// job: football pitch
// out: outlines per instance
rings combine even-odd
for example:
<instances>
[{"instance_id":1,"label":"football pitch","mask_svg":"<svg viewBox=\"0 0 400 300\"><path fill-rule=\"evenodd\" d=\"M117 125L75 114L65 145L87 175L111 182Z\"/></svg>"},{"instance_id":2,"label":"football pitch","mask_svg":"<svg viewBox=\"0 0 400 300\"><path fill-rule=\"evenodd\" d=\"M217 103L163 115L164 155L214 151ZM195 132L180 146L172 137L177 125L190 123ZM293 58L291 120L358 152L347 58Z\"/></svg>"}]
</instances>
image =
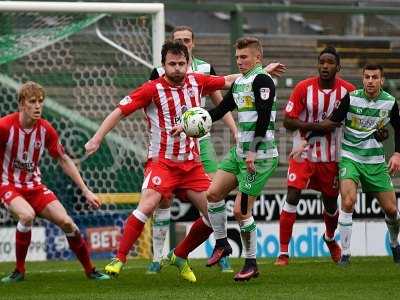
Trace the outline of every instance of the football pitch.
<instances>
[{"instance_id":1,"label":"football pitch","mask_svg":"<svg viewBox=\"0 0 400 300\"><path fill-rule=\"evenodd\" d=\"M334 265L328 258L314 259L293 259L288 267L278 267L273 265L273 259L259 259L259 264L261 276L248 282L233 282L233 273L221 273L218 268L208 268L204 266L206 260L192 260L191 264L197 277L197 282L193 284L185 281L178 276L177 269L172 266L164 267L160 275L146 275L145 272L148 261L140 259L130 260L119 277L109 281L90 281L86 279L76 261L58 262L36 262L27 264L28 273L24 282L0 285L0 299L106 299L188 299L192 300L199 299L378 299L398 299L400 294L400 266L393 264L390 257L354 257L350 266L345 268ZM13 263L0 263L0 271L2 275L13 268ZM232 259L232 265L236 271L240 269L242 260ZM102 269L107 261L96 261L98 268Z\"/></svg>"}]
</instances>

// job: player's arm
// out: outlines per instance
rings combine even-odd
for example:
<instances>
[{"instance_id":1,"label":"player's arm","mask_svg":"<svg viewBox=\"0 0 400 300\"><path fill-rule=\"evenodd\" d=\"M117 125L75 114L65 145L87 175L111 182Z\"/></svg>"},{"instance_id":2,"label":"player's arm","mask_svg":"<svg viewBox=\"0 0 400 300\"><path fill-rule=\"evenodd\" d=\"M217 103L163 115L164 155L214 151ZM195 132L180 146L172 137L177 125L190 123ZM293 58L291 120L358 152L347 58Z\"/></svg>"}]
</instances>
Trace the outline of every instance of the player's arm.
<instances>
[{"instance_id":1,"label":"player's arm","mask_svg":"<svg viewBox=\"0 0 400 300\"><path fill-rule=\"evenodd\" d=\"M287 66L279 62L275 62L268 64L264 69L267 73L274 77L280 77L286 72L287 68Z\"/></svg>"},{"instance_id":2,"label":"player's arm","mask_svg":"<svg viewBox=\"0 0 400 300\"><path fill-rule=\"evenodd\" d=\"M228 112L223 117L223 122L227 125L231 132L236 142L237 138L237 128L234 120L232 114ZM214 105L217 106L220 104L223 99L221 92L221 91L218 90L211 93L210 92L210 97ZM214 68L211 65L210 75L216 75Z\"/></svg>"},{"instance_id":3,"label":"player's arm","mask_svg":"<svg viewBox=\"0 0 400 300\"><path fill-rule=\"evenodd\" d=\"M347 113L349 111L350 103L350 96L348 92L341 100L339 106L332 113L329 117L321 122L317 123L309 136L308 134L307 141L313 137L319 136L323 136L326 132L330 132L335 128L341 126L341 122L346 119Z\"/></svg>"},{"instance_id":4,"label":"player's arm","mask_svg":"<svg viewBox=\"0 0 400 300\"><path fill-rule=\"evenodd\" d=\"M97 151L102 141L109 131L110 131L119 123L122 118L126 117L138 109L146 107L152 100L153 87L150 82L143 85L121 100L118 107L110 114L106 118L102 123L99 128L95 134L85 145L86 155L91 155Z\"/></svg>"},{"instance_id":5,"label":"player's arm","mask_svg":"<svg viewBox=\"0 0 400 300\"><path fill-rule=\"evenodd\" d=\"M255 77L252 85L252 89L254 94L255 102L255 106L257 114L257 118L254 136L248 153L246 159L247 169L250 173L254 173L256 171L254 161L255 163L256 155L257 151L263 140L266 134L270 121L272 109L276 92L275 89L275 85L271 77L264 74L260 74Z\"/></svg>"},{"instance_id":6,"label":"player's arm","mask_svg":"<svg viewBox=\"0 0 400 300\"><path fill-rule=\"evenodd\" d=\"M95 134L85 145L86 155L90 155L96 152L98 149L102 141L109 131L111 131L119 122L123 117L122 111L118 106L112 113L107 116L105 120L104 120Z\"/></svg>"},{"instance_id":7,"label":"player's arm","mask_svg":"<svg viewBox=\"0 0 400 300\"><path fill-rule=\"evenodd\" d=\"M232 86L231 88L223 98L221 102L214 108L208 111L211 117L213 122L214 122L222 118L229 112L237 108L236 104L234 100L232 90Z\"/></svg>"},{"instance_id":8,"label":"player's arm","mask_svg":"<svg viewBox=\"0 0 400 300\"><path fill-rule=\"evenodd\" d=\"M399 110L397 102L396 101L391 111L390 118L390 122L394 130L394 139L395 151L391 157L389 161L388 166L390 174L395 175L400 169L400 119Z\"/></svg>"},{"instance_id":9,"label":"player's arm","mask_svg":"<svg viewBox=\"0 0 400 300\"><path fill-rule=\"evenodd\" d=\"M101 203L97 196L89 189L83 180L76 166L72 160L68 155L64 153L57 158L58 162L61 167L66 175L68 175L77 186L81 189L84 196L86 198L90 205L96 208L100 207Z\"/></svg>"}]
</instances>

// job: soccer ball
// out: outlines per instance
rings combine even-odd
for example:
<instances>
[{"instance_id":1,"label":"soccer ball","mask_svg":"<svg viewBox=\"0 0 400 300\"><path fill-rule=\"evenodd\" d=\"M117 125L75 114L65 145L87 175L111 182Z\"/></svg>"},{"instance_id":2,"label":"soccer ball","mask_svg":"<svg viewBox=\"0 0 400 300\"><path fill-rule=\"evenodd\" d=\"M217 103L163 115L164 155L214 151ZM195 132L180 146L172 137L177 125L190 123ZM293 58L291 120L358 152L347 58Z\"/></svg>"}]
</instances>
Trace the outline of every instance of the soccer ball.
<instances>
[{"instance_id":1,"label":"soccer ball","mask_svg":"<svg viewBox=\"0 0 400 300\"><path fill-rule=\"evenodd\" d=\"M182 118L182 126L184 131L187 136L199 138L205 135L210 131L212 124L212 120L210 114L204 109L200 107L192 107L183 113Z\"/></svg>"}]
</instances>

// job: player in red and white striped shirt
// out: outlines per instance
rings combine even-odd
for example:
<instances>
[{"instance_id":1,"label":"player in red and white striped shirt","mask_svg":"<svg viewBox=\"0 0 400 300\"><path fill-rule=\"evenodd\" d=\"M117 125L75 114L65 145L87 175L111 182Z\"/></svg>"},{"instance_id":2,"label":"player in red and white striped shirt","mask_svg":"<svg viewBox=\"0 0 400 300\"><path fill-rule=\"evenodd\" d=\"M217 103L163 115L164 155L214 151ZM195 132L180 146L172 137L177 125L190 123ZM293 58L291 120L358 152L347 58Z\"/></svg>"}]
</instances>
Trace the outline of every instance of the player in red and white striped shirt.
<instances>
[{"instance_id":1,"label":"player in red and white striped shirt","mask_svg":"<svg viewBox=\"0 0 400 300\"><path fill-rule=\"evenodd\" d=\"M321 192L324 206L323 214L326 230L323 237L330 251L332 259L336 262L340 259L340 248L334 239L334 235L338 220L337 199L339 191L338 180L338 166L337 166L341 132L339 128L331 127L324 135L310 139L308 150L302 154L301 162L291 157L289 161L288 178L287 182L288 186L287 198L280 216L280 254L275 264L280 265L287 265L289 258L288 249L296 216L296 208L300 198L301 190L308 188L316 190ZM334 47L327 47L320 54L318 58L318 66L319 76L309 78L298 83L294 89L287 104L284 125L288 129L294 131L293 144L295 150L310 130L318 130L318 123L328 117L337 106L346 93L352 91L356 88L350 83L336 76L340 69L340 58Z\"/></svg>"},{"instance_id":2,"label":"player in red and white striped shirt","mask_svg":"<svg viewBox=\"0 0 400 300\"><path fill-rule=\"evenodd\" d=\"M189 54L185 45L179 42L167 42L162 48L162 62L166 75L144 84L120 101L119 105L104 121L94 136L85 146L88 155L94 153L99 147L106 134L123 118L137 110L143 108L147 118L150 135L150 143L148 151L148 159L145 168L141 199L136 210L128 218L125 224L116 258L106 267L106 271L111 274L119 274L126 259L128 252L141 233L145 223L162 200L168 201L173 193L186 194L188 199L201 211L203 215L207 217L207 203L205 192L210 184L210 179L205 173L199 158L199 147L198 140L182 134L178 136L172 136L171 131L175 125L180 124L180 118L185 109L200 106L201 97L214 91L230 87L238 75L218 76L211 76L195 73L187 73ZM201 217L193 224L192 229L200 231L195 238L177 248L178 253L188 253L202 243L205 234L209 235L213 231L206 217ZM182 254L178 266L183 277L191 281L196 280L186 261L187 254Z\"/></svg>"},{"instance_id":3,"label":"player in red and white striped shirt","mask_svg":"<svg viewBox=\"0 0 400 300\"><path fill-rule=\"evenodd\" d=\"M43 88L38 83L28 82L21 86L19 94L19 112L10 114L0 119L0 200L18 219L16 234L16 268L11 274L3 278L1 282L16 282L24 279L25 269L25 260L31 239L31 229L34 218L38 215L58 225L65 233L71 249L76 255L84 267L87 277L91 279L109 279L108 275L97 272L92 264L87 246L80 234L79 230L53 192L46 187L41 181L41 176L39 165L42 154L46 148L52 157L58 160L63 170L81 189L88 202L95 207L99 207L100 203L96 196L90 191L83 181L78 170L61 145L56 131L49 122L41 118L45 95Z\"/></svg>"}]
</instances>

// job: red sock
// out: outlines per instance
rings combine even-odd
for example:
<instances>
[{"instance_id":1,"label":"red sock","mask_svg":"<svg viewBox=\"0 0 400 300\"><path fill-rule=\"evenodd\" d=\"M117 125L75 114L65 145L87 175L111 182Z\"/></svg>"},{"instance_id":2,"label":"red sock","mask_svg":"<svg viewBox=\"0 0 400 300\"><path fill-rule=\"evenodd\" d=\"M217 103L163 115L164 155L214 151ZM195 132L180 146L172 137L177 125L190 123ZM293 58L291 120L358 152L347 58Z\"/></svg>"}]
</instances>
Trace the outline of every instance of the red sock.
<instances>
[{"instance_id":1,"label":"red sock","mask_svg":"<svg viewBox=\"0 0 400 300\"><path fill-rule=\"evenodd\" d=\"M288 251L289 244L292 234L293 225L294 225L296 218L296 213L291 213L284 210L282 210L280 217L280 251L283 252L287 253Z\"/></svg>"},{"instance_id":2,"label":"red sock","mask_svg":"<svg viewBox=\"0 0 400 300\"><path fill-rule=\"evenodd\" d=\"M186 259L191 251L192 251L202 244L209 236L213 231L211 227L207 226L202 219L202 216L195 221L190 230L190 231L183 241L178 244L174 252L176 256Z\"/></svg>"},{"instance_id":3,"label":"red sock","mask_svg":"<svg viewBox=\"0 0 400 300\"><path fill-rule=\"evenodd\" d=\"M337 227L338 221L338 215L339 217L338 209L333 216L328 214L327 213L324 209L323 213L323 217L326 229L326 237L329 239L333 239L334 237L335 231Z\"/></svg>"},{"instance_id":4,"label":"red sock","mask_svg":"<svg viewBox=\"0 0 400 300\"><path fill-rule=\"evenodd\" d=\"M31 240L31 229L27 232L21 232L17 230L16 231L16 261L16 268L19 272L24 273L25 271L25 261L29 247Z\"/></svg>"},{"instance_id":5,"label":"red sock","mask_svg":"<svg viewBox=\"0 0 400 300\"><path fill-rule=\"evenodd\" d=\"M70 248L74 253L84 268L86 274L87 273L88 274L92 272L94 267L93 266L90 258L90 254L88 248L88 247L85 241L82 237L79 231L75 231L74 233L69 236L67 234L67 238Z\"/></svg>"},{"instance_id":6,"label":"red sock","mask_svg":"<svg viewBox=\"0 0 400 300\"><path fill-rule=\"evenodd\" d=\"M122 237L120 238L118 251L116 257L120 260L125 263L126 261L126 257L128 254L134 243L139 237L143 230L145 223L136 218L132 213L126 220L124 228Z\"/></svg>"}]
</instances>

